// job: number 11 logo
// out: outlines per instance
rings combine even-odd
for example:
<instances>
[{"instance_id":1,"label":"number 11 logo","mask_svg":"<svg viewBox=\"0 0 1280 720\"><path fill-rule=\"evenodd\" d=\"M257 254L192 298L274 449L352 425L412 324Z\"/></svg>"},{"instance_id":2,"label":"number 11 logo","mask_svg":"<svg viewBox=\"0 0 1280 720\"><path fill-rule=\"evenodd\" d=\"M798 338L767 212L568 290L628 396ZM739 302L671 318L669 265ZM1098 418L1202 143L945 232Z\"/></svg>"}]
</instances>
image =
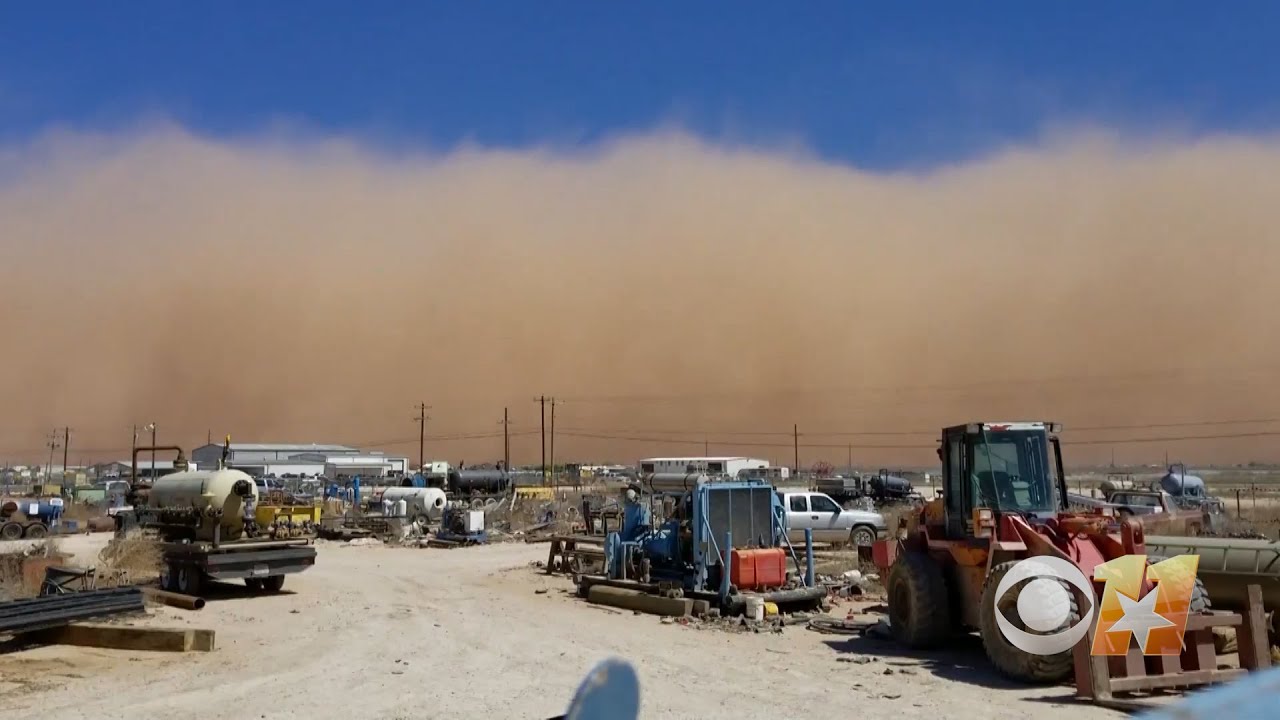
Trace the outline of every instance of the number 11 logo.
<instances>
[{"instance_id":1,"label":"number 11 logo","mask_svg":"<svg viewBox=\"0 0 1280 720\"><path fill-rule=\"evenodd\" d=\"M1144 655L1179 655L1183 650L1183 640L1200 557L1193 555L1178 556L1148 566L1146 555L1126 555L1097 566L1093 579L1105 582L1092 654L1100 656L1124 656L1128 651L1132 634ZM1140 598L1144 578L1155 586Z\"/></svg>"}]
</instances>

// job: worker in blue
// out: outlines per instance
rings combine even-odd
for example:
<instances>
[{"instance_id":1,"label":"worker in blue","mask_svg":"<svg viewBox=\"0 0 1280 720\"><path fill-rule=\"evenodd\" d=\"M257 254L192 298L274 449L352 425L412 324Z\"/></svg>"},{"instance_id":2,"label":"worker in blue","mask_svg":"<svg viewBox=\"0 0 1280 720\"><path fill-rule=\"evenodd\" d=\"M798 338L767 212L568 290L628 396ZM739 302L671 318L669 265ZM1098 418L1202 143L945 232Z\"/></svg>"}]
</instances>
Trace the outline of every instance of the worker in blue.
<instances>
[{"instance_id":1,"label":"worker in blue","mask_svg":"<svg viewBox=\"0 0 1280 720\"><path fill-rule=\"evenodd\" d=\"M622 541L633 541L641 535L651 529L651 517L648 505L640 500L640 487L632 482L626 489L623 500L623 520L620 534Z\"/></svg>"}]
</instances>

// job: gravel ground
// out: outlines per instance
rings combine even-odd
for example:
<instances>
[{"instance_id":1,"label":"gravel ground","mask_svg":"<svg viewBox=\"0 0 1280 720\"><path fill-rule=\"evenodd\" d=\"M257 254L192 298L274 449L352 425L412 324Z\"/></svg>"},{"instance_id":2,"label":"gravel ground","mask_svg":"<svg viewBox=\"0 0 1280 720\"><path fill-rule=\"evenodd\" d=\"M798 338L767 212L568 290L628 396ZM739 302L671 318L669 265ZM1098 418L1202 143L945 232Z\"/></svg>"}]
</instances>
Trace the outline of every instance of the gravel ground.
<instances>
[{"instance_id":1,"label":"gravel ground","mask_svg":"<svg viewBox=\"0 0 1280 720\"><path fill-rule=\"evenodd\" d=\"M529 564L545 557L546 545L503 544L451 550L394 548L320 543L316 568L288 579L284 594L248 598L241 587L227 585L199 613L160 607L135 624L215 629L218 648L214 653L151 654L64 647L42 647L0 656L0 701L10 717L73 718L433 718L549 718L562 713L579 681L595 662L612 655L633 661L641 678L642 718L755 718L830 717L1090 719L1120 714L1072 701L1073 689L1013 687L992 676L976 639L945 653L915 657L884 641L819 634L800 627L756 634L662 623L658 618L597 608L571 597L569 580L545 576ZM90 564L109 535L69 537L62 547Z\"/></svg>"}]
</instances>

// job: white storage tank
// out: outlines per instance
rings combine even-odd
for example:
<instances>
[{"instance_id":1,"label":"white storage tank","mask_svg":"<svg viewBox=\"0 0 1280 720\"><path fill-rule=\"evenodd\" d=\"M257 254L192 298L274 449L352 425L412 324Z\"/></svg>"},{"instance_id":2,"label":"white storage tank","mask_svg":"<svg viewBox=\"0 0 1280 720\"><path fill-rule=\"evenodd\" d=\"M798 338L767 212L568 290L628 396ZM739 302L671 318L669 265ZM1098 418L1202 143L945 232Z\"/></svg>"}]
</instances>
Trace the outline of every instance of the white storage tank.
<instances>
[{"instance_id":1,"label":"white storage tank","mask_svg":"<svg viewBox=\"0 0 1280 720\"><path fill-rule=\"evenodd\" d=\"M243 535L246 500L256 504L259 497L257 486L252 477L241 471L229 469L208 471L185 471L159 477L153 483L148 494L147 507L156 513L163 524L186 524L195 527L195 539L213 541L215 528L219 528L219 535L222 540L235 540Z\"/></svg>"},{"instance_id":2,"label":"white storage tank","mask_svg":"<svg viewBox=\"0 0 1280 720\"><path fill-rule=\"evenodd\" d=\"M439 488L388 487L383 494L383 500L398 504L402 501L406 504L406 511L403 516L415 520L436 520L440 518L447 503L445 492Z\"/></svg>"}]
</instances>

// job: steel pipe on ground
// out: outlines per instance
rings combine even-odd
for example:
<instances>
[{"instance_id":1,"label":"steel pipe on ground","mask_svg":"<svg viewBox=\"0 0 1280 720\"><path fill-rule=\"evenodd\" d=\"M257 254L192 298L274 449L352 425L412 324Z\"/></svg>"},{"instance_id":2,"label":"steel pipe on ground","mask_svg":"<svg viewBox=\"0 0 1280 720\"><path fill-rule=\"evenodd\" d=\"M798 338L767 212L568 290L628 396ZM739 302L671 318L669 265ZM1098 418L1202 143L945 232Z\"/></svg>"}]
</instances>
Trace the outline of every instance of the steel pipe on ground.
<instances>
[{"instance_id":1,"label":"steel pipe on ground","mask_svg":"<svg viewBox=\"0 0 1280 720\"><path fill-rule=\"evenodd\" d=\"M77 621L129 612L140 612L144 610L143 594L138 587L128 587L60 594L0 603L0 633L21 633L61 626Z\"/></svg>"},{"instance_id":2,"label":"steel pipe on ground","mask_svg":"<svg viewBox=\"0 0 1280 720\"><path fill-rule=\"evenodd\" d=\"M201 610L205 605L205 600L199 597L161 590L156 588L144 588L145 595L156 601L169 606L190 610Z\"/></svg>"},{"instance_id":3,"label":"steel pipe on ground","mask_svg":"<svg viewBox=\"0 0 1280 720\"><path fill-rule=\"evenodd\" d=\"M599 585L594 585L588 592L588 601L592 603L633 610L656 615L678 617L692 615L694 600L687 598L664 598L633 590Z\"/></svg>"}]
</instances>

